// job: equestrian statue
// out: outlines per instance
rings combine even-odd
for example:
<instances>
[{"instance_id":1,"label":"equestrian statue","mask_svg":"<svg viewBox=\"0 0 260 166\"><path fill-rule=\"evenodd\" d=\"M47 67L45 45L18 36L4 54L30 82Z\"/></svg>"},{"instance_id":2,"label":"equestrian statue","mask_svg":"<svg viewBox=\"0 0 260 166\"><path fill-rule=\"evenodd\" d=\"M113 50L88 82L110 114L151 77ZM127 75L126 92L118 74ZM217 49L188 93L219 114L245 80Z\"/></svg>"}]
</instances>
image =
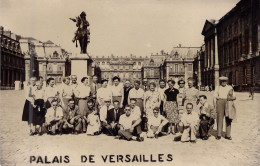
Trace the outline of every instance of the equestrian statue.
<instances>
[{"instance_id":1,"label":"equestrian statue","mask_svg":"<svg viewBox=\"0 0 260 166\"><path fill-rule=\"evenodd\" d=\"M73 43L76 42L76 47L78 47L77 41L79 41L80 46L82 55L83 54L87 54L87 46L90 41L90 32L88 28L89 27L89 23L86 19L86 14L83 10L80 15L75 18L71 18L69 19L76 23L77 29L75 33L75 35L72 41Z\"/></svg>"}]
</instances>

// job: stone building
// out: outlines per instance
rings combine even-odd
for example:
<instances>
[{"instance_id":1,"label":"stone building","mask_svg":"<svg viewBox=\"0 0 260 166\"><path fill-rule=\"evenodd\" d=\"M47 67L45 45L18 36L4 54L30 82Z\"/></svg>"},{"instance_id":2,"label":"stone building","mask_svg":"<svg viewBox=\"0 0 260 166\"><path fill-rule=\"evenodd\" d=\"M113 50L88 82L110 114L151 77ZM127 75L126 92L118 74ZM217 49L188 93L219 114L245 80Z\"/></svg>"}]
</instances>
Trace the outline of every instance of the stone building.
<instances>
[{"instance_id":1,"label":"stone building","mask_svg":"<svg viewBox=\"0 0 260 166\"><path fill-rule=\"evenodd\" d=\"M213 85L218 86L217 80L218 76L227 76L229 79L229 84L235 85L235 89L244 90L248 89L248 85L254 84L259 90L260 86L260 61L259 57L260 51L260 15L259 0L242 0L237 3L235 7L222 17L219 21L207 20L204 26L202 33L204 35L205 43L204 71L205 75L206 85L215 84Z\"/></svg>"},{"instance_id":2,"label":"stone building","mask_svg":"<svg viewBox=\"0 0 260 166\"><path fill-rule=\"evenodd\" d=\"M94 62L92 64L93 71L98 67L101 71L101 79L107 79L111 81L114 76L119 76L123 82L124 81L128 79L132 81L137 80L141 80L142 76L141 73L141 69L145 60L149 60L148 56L144 58L133 55L128 56L124 57L120 57L112 55L111 56L105 57L106 56L99 57L97 56L92 58Z\"/></svg>"},{"instance_id":3,"label":"stone building","mask_svg":"<svg viewBox=\"0 0 260 166\"><path fill-rule=\"evenodd\" d=\"M65 64L69 65L69 59L68 59L70 54L63 49L59 46L50 41L44 42L42 42L33 38L23 37L20 40L21 47L23 52L25 55L25 67L26 75L25 73L26 82L30 77L32 75L37 76L35 75L37 74L30 74L36 70L38 74L37 75L42 77L46 81L49 77L53 77L55 79L56 83L61 83L62 81L62 77L70 74L68 68L66 71L65 68ZM33 62L32 59L36 59L37 68L35 69L31 68ZM68 73L65 72L67 71Z\"/></svg>"},{"instance_id":4,"label":"stone building","mask_svg":"<svg viewBox=\"0 0 260 166\"><path fill-rule=\"evenodd\" d=\"M18 36L14 34L10 31L5 31L3 27L0 27L0 34L1 48L0 52L1 56L1 89L14 89L15 83L15 81L18 81L23 82L25 78L24 79L25 69L25 65L24 56L21 51L19 40L19 36Z\"/></svg>"},{"instance_id":5,"label":"stone building","mask_svg":"<svg viewBox=\"0 0 260 166\"><path fill-rule=\"evenodd\" d=\"M162 78L166 80L172 79L173 80L176 82L178 82L178 80L185 80L187 83L187 79L190 77L193 77L193 61L197 54L200 49L200 47L182 47L180 44L178 47L174 47L170 54L166 56L163 66L164 70Z\"/></svg>"}]
</instances>

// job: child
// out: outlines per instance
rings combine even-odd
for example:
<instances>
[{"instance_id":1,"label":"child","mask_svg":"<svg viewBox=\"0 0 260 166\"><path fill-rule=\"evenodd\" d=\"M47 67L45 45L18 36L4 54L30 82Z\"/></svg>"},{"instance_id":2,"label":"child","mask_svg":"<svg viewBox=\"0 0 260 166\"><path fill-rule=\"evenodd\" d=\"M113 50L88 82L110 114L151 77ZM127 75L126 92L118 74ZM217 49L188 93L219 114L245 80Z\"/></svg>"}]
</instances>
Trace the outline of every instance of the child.
<instances>
[{"instance_id":1,"label":"child","mask_svg":"<svg viewBox=\"0 0 260 166\"><path fill-rule=\"evenodd\" d=\"M98 135L100 134L101 124L101 123L96 110L95 110L90 114L88 115L87 120L88 125L87 130L87 135Z\"/></svg>"},{"instance_id":2,"label":"child","mask_svg":"<svg viewBox=\"0 0 260 166\"><path fill-rule=\"evenodd\" d=\"M225 111L226 117L227 117L231 120L237 119L236 118L236 109L234 104L234 100L236 99L234 96L234 94L233 89L231 89L228 94L226 106Z\"/></svg>"}]
</instances>

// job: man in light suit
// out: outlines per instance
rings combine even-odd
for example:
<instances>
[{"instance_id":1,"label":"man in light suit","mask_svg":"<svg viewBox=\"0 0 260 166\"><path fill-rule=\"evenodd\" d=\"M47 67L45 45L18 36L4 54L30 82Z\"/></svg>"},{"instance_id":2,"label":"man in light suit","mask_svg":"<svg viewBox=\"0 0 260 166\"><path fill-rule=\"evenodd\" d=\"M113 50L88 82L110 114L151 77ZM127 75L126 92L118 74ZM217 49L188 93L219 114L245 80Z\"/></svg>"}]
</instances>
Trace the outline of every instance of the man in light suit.
<instances>
[{"instance_id":1,"label":"man in light suit","mask_svg":"<svg viewBox=\"0 0 260 166\"><path fill-rule=\"evenodd\" d=\"M208 104L207 99L208 98L204 95L200 95L199 97L200 103L198 107L199 107L199 113L200 123L199 130L200 136L203 140L207 140L209 136L208 132L211 126L212 128L214 124L214 120L216 117L216 112L213 106Z\"/></svg>"}]
</instances>

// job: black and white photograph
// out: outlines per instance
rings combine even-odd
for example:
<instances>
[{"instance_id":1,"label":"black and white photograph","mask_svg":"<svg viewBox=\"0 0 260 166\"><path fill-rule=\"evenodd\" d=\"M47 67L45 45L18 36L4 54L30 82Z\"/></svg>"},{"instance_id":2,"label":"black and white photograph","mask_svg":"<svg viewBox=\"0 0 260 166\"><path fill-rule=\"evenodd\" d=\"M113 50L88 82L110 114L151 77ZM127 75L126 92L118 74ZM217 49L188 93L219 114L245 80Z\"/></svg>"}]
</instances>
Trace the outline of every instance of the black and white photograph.
<instances>
[{"instance_id":1,"label":"black and white photograph","mask_svg":"<svg viewBox=\"0 0 260 166\"><path fill-rule=\"evenodd\" d=\"M1 57L0 104L0 166L36 166L40 165L75 166L99 166L103 165L122 166L162 165L179 166L260 166L260 160L260 79L260 0L90 0L0 0L0 53Z\"/></svg>"}]
</instances>

